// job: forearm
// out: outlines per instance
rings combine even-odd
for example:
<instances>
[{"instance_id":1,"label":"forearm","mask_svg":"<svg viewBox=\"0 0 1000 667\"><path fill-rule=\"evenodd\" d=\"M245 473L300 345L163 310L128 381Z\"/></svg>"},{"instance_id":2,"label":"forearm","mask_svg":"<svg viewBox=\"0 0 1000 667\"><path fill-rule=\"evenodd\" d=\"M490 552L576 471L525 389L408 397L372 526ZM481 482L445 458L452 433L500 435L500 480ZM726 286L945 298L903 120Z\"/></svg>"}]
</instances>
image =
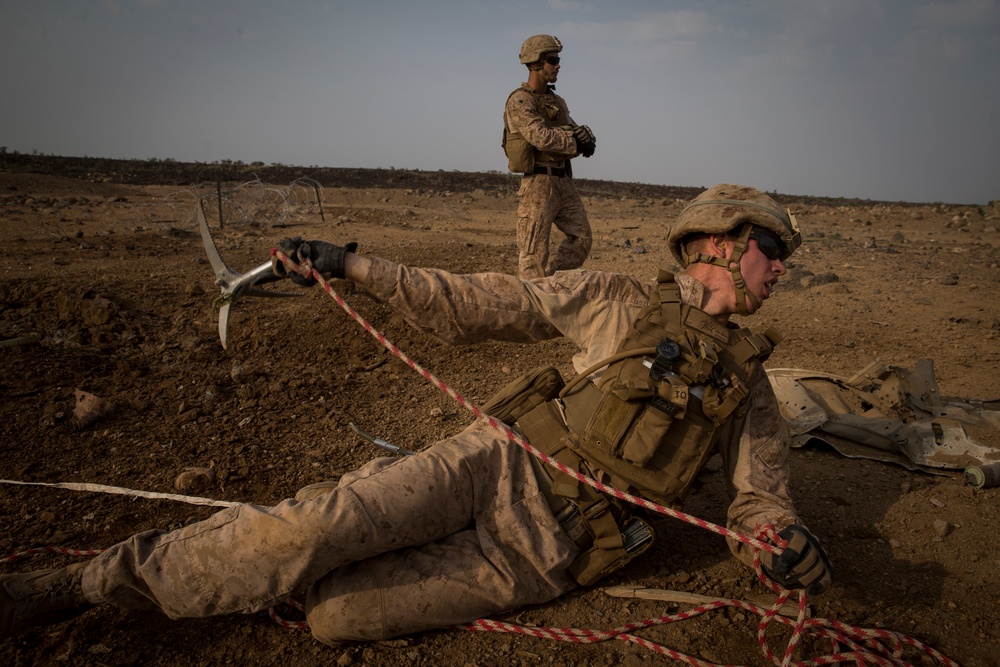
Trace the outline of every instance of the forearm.
<instances>
[{"instance_id":1,"label":"forearm","mask_svg":"<svg viewBox=\"0 0 1000 667\"><path fill-rule=\"evenodd\" d=\"M542 119L538 118L524 125L522 129L522 134L527 142L540 151L570 157L577 155L576 143L571 130L547 127Z\"/></svg>"},{"instance_id":2,"label":"forearm","mask_svg":"<svg viewBox=\"0 0 1000 667\"><path fill-rule=\"evenodd\" d=\"M794 523L801 523L794 511L782 499L771 494L766 494L759 496L745 496L732 503L726 527L735 532L748 537L755 537L754 532L759 526L770 524L778 531ZM748 565L752 565L755 549L737 539L727 538L727 542L733 555L739 560Z\"/></svg>"},{"instance_id":3,"label":"forearm","mask_svg":"<svg viewBox=\"0 0 1000 667\"><path fill-rule=\"evenodd\" d=\"M523 138L537 150L548 153L564 155L570 157L576 155L576 143L571 131L558 126L551 126L541 114L539 110L530 99L515 96L510 101L505 111L507 124L512 132L520 133ZM557 121L561 125L567 125L571 123L567 112L565 119L565 123Z\"/></svg>"},{"instance_id":4,"label":"forearm","mask_svg":"<svg viewBox=\"0 0 1000 667\"><path fill-rule=\"evenodd\" d=\"M345 257L345 278L357 283L362 284L367 281L371 267L371 258L366 256L353 253L347 253Z\"/></svg>"},{"instance_id":5,"label":"forearm","mask_svg":"<svg viewBox=\"0 0 1000 667\"><path fill-rule=\"evenodd\" d=\"M522 281L513 276L496 273L456 275L441 270L408 268L377 257L347 254L344 272L363 289L377 299L391 306L412 325L445 342L460 344L490 339L512 342L530 342L565 337L580 348L573 365L580 371L615 353L616 345L638 313L648 303L649 286L629 276L597 272L561 272L543 281Z\"/></svg>"},{"instance_id":6,"label":"forearm","mask_svg":"<svg viewBox=\"0 0 1000 667\"><path fill-rule=\"evenodd\" d=\"M772 389L761 367L753 383L750 404L739 437L727 439L729 444L722 448L723 459L728 478L731 503L728 511L727 524L730 529L751 537L758 526L769 523L779 530L793 523L800 523L790 493L787 461L789 436L787 425L778 411ZM753 556L752 549L735 540L729 540L730 548L741 561L751 564Z\"/></svg>"},{"instance_id":7,"label":"forearm","mask_svg":"<svg viewBox=\"0 0 1000 667\"><path fill-rule=\"evenodd\" d=\"M389 305L411 325L444 342L455 344L466 344L492 339L513 342L533 342L561 335L531 297L525 286L517 277L496 273L457 275L439 269L407 267L381 258L347 255L345 274L375 298Z\"/></svg>"}]
</instances>

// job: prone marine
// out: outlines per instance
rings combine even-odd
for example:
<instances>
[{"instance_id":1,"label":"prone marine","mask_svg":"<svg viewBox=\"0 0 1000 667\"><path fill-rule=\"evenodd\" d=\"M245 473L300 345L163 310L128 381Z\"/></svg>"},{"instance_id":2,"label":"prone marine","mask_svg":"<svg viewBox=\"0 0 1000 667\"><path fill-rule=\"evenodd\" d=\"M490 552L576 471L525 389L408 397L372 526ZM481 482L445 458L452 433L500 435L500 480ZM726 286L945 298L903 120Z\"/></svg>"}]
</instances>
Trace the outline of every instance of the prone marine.
<instances>
[{"instance_id":1,"label":"prone marine","mask_svg":"<svg viewBox=\"0 0 1000 667\"><path fill-rule=\"evenodd\" d=\"M482 407L525 435L533 445L564 465L610 486L663 505L680 507L710 455L720 454L729 497L727 528L749 536L770 525L786 544L778 556L760 552L764 573L782 587L820 593L832 585L832 568L823 548L801 521L790 496L786 461L789 436L762 364L781 337L774 330L755 333L730 321L735 314L753 316L768 298L802 239L794 217L767 194L751 187L722 184L696 197L663 233L682 272L662 271L652 284L622 274L597 271L562 271L534 281L497 273L457 275L438 269L409 267L357 252L355 246L285 238L278 247L298 264L307 261L326 278L349 280L391 307L415 328L459 346L492 339L523 343L565 337L579 348L572 362L578 375L567 382L552 368L540 369L513 383ZM313 635L321 642L372 641L458 624L527 605L548 602L580 586L592 585L648 550L654 530L643 513L550 467L480 420L458 433L407 456L378 458L334 481L312 485L273 507L241 504L179 529L140 532L84 562L58 569L0 576L0 639L73 617L99 605L159 611L174 619L257 612L292 598L301 599ZM273 273L306 287L316 282L275 260ZM744 542L729 540L734 557L750 565L755 553Z\"/></svg>"}]
</instances>

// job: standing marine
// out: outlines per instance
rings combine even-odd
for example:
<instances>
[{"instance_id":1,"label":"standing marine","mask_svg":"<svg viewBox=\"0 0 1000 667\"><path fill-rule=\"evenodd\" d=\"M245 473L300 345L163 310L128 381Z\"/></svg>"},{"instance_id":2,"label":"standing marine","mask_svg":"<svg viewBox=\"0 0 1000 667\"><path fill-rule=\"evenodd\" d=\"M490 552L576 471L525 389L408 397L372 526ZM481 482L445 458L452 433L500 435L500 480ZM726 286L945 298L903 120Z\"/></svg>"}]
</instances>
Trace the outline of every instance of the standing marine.
<instances>
[{"instance_id":1,"label":"standing marine","mask_svg":"<svg viewBox=\"0 0 1000 667\"><path fill-rule=\"evenodd\" d=\"M521 45L520 62L528 68L528 80L508 96L504 114L503 146L511 172L524 174L519 191L516 233L519 256L519 274L522 279L529 280L552 275L556 271L580 268L589 254L592 243L591 228L583 203L572 181L571 159L580 155L591 157L596 149L596 137L587 125L579 125L571 119L566 101L554 91L560 68L562 44L555 36L542 34L530 37ZM549 257L550 230L553 224L565 235L554 255Z\"/></svg>"}]
</instances>

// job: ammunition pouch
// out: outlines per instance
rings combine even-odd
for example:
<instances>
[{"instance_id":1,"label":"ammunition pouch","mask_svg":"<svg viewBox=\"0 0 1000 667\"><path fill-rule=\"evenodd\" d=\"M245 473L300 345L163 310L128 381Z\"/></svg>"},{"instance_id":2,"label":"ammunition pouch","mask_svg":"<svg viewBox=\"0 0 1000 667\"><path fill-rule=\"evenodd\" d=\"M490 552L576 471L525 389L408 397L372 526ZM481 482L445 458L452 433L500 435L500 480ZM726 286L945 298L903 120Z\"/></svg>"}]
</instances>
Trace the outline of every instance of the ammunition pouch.
<instances>
[{"instance_id":1,"label":"ammunition pouch","mask_svg":"<svg viewBox=\"0 0 1000 667\"><path fill-rule=\"evenodd\" d=\"M585 586L592 585L604 577L617 571L650 548L654 540L654 534L651 526L643 519L633 516L625 519L619 529L618 541L621 546L616 545L607 546L599 544L596 540L593 546L578 557L571 566L570 572L579 584Z\"/></svg>"},{"instance_id":2,"label":"ammunition pouch","mask_svg":"<svg viewBox=\"0 0 1000 667\"><path fill-rule=\"evenodd\" d=\"M563 396L567 422L580 434L569 443L578 454L606 473L615 487L638 494L665 505L676 504L680 502L713 450L712 445L717 426L702 413L700 400L688 392L685 384L674 391L684 397L683 407L672 409L678 403L663 400L628 398L614 392L604 392L591 382L585 382L580 388Z\"/></svg>"},{"instance_id":3,"label":"ammunition pouch","mask_svg":"<svg viewBox=\"0 0 1000 667\"><path fill-rule=\"evenodd\" d=\"M547 499L553 514L567 534L581 548L581 554L570 567L571 575L582 585L590 585L605 575L615 571L647 549L652 543L653 533L645 522L628 516L627 508L618 500L610 499L603 494L531 456L531 461L540 487ZM526 373L506 386L481 407L484 412L509 425L517 425L532 445L576 471L581 469L583 461L564 445L567 433L554 401L565 384L558 370L553 367L544 367Z\"/></svg>"}]
</instances>

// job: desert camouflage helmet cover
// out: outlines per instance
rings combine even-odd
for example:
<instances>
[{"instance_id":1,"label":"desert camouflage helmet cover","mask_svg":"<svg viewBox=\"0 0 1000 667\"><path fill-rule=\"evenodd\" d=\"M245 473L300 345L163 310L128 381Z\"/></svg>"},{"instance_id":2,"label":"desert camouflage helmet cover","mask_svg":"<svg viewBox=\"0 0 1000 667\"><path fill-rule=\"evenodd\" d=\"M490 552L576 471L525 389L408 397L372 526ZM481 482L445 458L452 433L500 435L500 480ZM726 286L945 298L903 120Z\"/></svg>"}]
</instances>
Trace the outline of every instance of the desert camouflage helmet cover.
<instances>
[{"instance_id":1,"label":"desert camouflage helmet cover","mask_svg":"<svg viewBox=\"0 0 1000 667\"><path fill-rule=\"evenodd\" d=\"M530 37L523 42L520 52L520 62L523 64L528 64L536 62L541 59L542 54L552 52L561 52L562 45L558 38L550 35L541 34Z\"/></svg>"},{"instance_id":2,"label":"desert camouflage helmet cover","mask_svg":"<svg viewBox=\"0 0 1000 667\"><path fill-rule=\"evenodd\" d=\"M685 255L682 243L685 236L694 233L726 233L748 222L772 232L779 237L785 247L786 256L791 254L801 243L801 237L795 217L766 194L752 187L726 184L719 184L708 189L695 198L680 214L668 233L668 244L672 253L681 266L686 266L690 263Z\"/></svg>"}]
</instances>

